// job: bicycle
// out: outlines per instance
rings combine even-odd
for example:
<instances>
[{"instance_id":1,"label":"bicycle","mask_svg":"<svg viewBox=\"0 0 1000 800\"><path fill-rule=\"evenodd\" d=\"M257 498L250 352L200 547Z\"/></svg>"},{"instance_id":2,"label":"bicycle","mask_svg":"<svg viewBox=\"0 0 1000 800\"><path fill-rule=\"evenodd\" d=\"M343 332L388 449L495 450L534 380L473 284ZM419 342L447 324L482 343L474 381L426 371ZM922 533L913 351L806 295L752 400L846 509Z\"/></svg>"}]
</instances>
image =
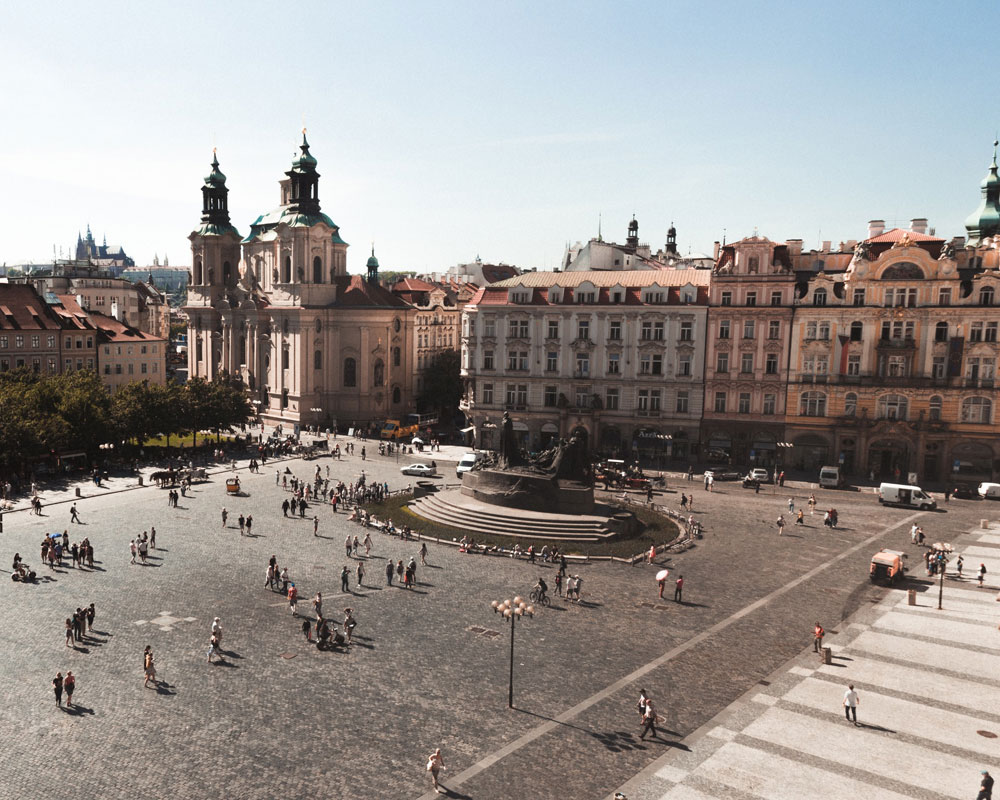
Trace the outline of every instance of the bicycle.
<instances>
[{"instance_id":1,"label":"bicycle","mask_svg":"<svg viewBox=\"0 0 1000 800\"><path fill-rule=\"evenodd\" d=\"M532 603L536 603L546 607L550 606L551 601L547 593L542 594L538 588L534 588L529 595L529 599Z\"/></svg>"}]
</instances>

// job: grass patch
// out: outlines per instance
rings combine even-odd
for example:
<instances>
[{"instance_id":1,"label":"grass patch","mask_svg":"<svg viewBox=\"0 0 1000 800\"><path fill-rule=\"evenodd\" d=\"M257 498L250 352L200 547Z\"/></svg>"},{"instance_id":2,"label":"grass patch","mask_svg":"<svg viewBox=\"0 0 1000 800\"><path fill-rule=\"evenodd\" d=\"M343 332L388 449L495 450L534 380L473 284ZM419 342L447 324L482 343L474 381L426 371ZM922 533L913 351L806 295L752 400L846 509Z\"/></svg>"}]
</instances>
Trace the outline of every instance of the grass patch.
<instances>
[{"instance_id":1,"label":"grass patch","mask_svg":"<svg viewBox=\"0 0 1000 800\"><path fill-rule=\"evenodd\" d=\"M671 520L649 509L632 507L628 510L633 511L640 522L640 529L632 535L619 537L605 542L568 543L557 540L529 540L520 541L522 548L527 548L528 544L534 544L537 552L547 543L549 547L558 546L567 554L616 556L624 558L633 556L647 550L654 544L658 547L663 544L674 540L679 534L678 526ZM424 519L405 507L411 498L397 495L381 503L367 505L366 509L380 519L391 519L395 525L407 525L420 534L448 540L460 540L468 531ZM470 535L478 544L510 546L519 540L515 537L477 533Z\"/></svg>"},{"instance_id":2,"label":"grass patch","mask_svg":"<svg viewBox=\"0 0 1000 800\"><path fill-rule=\"evenodd\" d=\"M181 447L188 448L193 447L194 442L194 438L193 434L187 434L182 436L172 435L169 440L169 446L177 448ZM143 443L142 447L168 447L167 436L161 436L149 438ZM198 434L198 445L216 444L216 439L214 434ZM220 439L220 443L234 441L235 437L227 434L223 434Z\"/></svg>"}]
</instances>

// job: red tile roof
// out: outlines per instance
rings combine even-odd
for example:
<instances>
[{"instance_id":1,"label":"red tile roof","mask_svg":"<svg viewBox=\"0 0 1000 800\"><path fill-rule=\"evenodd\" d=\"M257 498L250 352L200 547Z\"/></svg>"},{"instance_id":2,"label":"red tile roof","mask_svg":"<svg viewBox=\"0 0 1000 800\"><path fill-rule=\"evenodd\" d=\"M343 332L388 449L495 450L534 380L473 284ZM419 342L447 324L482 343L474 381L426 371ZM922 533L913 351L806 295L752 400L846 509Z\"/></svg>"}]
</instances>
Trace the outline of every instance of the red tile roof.
<instances>
[{"instance_id":1,"label":"red tile roof","mask_svg":"<svg viewBox=\"0 0 1000 800\"><path fill-rule=\"evenodd\" d=\"M0 330L59 330L63 327L60 318L31 285L7 284L0 284Z\"/></svg>"},{"instance_id":2,"label":"red tile roof","mask_svg":"<svg viewBox=\"0 0 1000 800\"><path fill-rule=\"evenodd\" d=\"M90 311L87 316L101 334L102 340L114 342L165 341L160 338L131 327L111 317L98 312Z\"/></svg>"},{"instance_id":3,"label":"red tile roof","mask_svg":"<svg viewBox=\"0 0 1000 800\"><path fill-rule=\"evenodd\" d=\"M928 235L904 229L894 228L864 241L874 244L883 243L896 243L902 240L904 236L908 236L909 240L915 243L920 242L945 242L943 238Z\"/></svg>"}]
</instances>

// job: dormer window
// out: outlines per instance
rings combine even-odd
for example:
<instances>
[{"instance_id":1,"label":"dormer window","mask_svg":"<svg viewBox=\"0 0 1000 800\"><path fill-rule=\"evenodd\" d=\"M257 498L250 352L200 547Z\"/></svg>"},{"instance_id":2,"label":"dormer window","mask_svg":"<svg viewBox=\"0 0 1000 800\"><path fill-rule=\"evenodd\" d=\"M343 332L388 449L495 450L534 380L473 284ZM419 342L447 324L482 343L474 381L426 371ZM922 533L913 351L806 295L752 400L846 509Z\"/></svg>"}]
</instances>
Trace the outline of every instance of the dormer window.
<instances>
[{"instance_id":1,"label":"dormer window","mask_svg":"<svg viewBox=\"0 0 1000 800\"><path fill-rule=\"evenodd\" d=\"M644 302L648 304L662 304L664 295L662 291L646 291L644 298Z\"/></svg>"},{"instance_id":2,"label":"dormer window","mask_svg":"<svg viewBox=\"0 0 1000 800\"><path fill-rule=\"evenodd\" d=\"M591 304L595 303L596 293L592 291L587 292L583 291L577 291L575 298L577 303L586 304Z\"/></svg>"},{"instance_id":3,"label":"dormer window","mask_svg":"<svg viewBox=\"0 0 1000 800\"><path fill-rule=\"evenodd\" d=\"M525 290L513 290L510 295L510 302L517 304L529 304L531 295L529 291Z\"/></svg>"},{"instance_id":4,"label":"dormer window","mask_svg":"<svg viewBox=\"0 0 1000 800\"><path fill-rule=\"evenodd\" d=\"M549 289L548 298L548 302L551 304L558 304L562 302L562 294L560 289L554 287Z\"/></svg>"}]
</instances>

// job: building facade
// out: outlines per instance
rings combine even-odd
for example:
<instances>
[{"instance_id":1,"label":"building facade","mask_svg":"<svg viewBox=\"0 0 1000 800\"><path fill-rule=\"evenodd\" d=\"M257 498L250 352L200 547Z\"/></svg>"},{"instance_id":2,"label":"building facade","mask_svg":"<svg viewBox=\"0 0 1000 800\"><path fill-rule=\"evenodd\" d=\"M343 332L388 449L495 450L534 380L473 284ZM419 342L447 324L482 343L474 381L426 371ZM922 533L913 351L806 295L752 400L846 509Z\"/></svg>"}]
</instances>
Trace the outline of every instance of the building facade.
<instances>
[{"instance_id":1,"label":"building facade","mask_svg":"<svg viewBox=\"0 0 1000 800\"><path fill-rule=\"evenodd\" d=\"M790 260L797 250L796 242L779 244L757 235L721 248L711 279L706 350L704 417L701 436L703 460L709 463L774 467L781 460L784 431L785 399L796 278Z\"/></svg>"},{"instance_id":2,"label":"building facade","mask_svg":"<svg viewBox=\"0 0 1000 800\"><path fill-rule=\"evenodd\" d=\"M185 310L189 318L188 347L189 375L212 378L222 372L242 376L262 417L270 421L297 424L359 423L398 417L413 409L412 312L408 304L378 284L378 261L373 252L367 263L367 277L347 274L346 244L332 220L320 210L317 163L303 134L301 152L280 184L280 207L257 218L243 240L229 220L227 183L216 158L203 187L202 225L189 236L192 246L192 273Z\"/></svg>"},{"instance_id":3,"label":"building facade","mask_svg":"<svg viewBox=\"0 0 1000 800\"><path fill-rule=\"evenodd\" d=\"M463 408L481 447L495 447L497 428L505 411L510 414L517 437L530 451L545 448L555 439L583 435L593 449L609 457L634 456L649 464L684 463L696 454L702 410L704 354L709 272L701 270L635 270L619 272L528 273L481 288L465 308L462 333L462 374L465 381Z\"/></svg>"}]
</instances>

